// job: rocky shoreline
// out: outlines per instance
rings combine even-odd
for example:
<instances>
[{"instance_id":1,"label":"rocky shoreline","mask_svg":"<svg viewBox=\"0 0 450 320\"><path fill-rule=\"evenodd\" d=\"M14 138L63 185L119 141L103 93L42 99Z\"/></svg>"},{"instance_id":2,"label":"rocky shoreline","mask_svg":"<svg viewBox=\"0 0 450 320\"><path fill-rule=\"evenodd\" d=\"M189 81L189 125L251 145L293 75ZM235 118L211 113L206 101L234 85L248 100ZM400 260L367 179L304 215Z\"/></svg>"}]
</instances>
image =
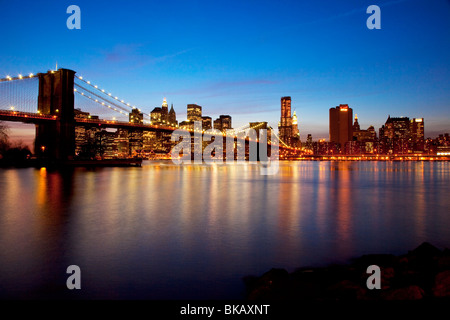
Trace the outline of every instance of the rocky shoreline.
<instances>
[{"instance_id":1,"label":"rocky shoreline","mask_svg":"<svg viewBox=\"0 0 450 320\"><path fill-rule=\"evenodd\" d=\"M420 246L404 255L378 254L364 255L352 260L348 265L334 265L318 268L300 268L291 273L283 269L272 269L259 277L249 276L244 279L247 291L246 300L291 300L314 301L395 301L399 300L420 301L450 301L450 249L446 248L441 250L424 241ZM372 275L366 272L369 265L376 265L380 267L381 289L367 289L367 278Z\"/></svg>"}]
</instances>

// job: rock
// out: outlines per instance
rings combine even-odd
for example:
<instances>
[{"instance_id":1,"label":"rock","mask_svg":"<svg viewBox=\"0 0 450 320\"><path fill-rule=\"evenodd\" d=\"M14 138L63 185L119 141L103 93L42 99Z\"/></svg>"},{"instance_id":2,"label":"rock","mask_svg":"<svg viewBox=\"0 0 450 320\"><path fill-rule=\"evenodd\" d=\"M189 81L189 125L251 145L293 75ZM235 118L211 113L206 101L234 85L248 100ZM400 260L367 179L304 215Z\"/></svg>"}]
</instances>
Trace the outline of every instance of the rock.
<instances>
[{"instance_id":1,"label":"rock","mask_svg":"<svg viewBox=\"0 0 450 320\"><path fill-rule=\"evenodd\" d=\"M429 243L428 242L424 242L415 249L409 252L408 255L411 255L423 258L429 258L441 255L441 250L440 250Z\"/></svg>"},{"instance_id":2,"label":"rock","mask_svg":"<svg viewBox=\"0 0 450 320\"><path fill-rule=\"evenodd\" d=\"M306 301L336 301L341 300L345 301L368 300L374 301L385 300L417 300L450 299L450 249L445 249L441 251L429 243L425 242L406 254L399 256L388 254L375 254L365 255L353 260L347 265L331 265L319 268L301 268L290 274L285 269L272 269L259 277L249 277L245 279L247 290L247 299L297 300ZM381 289L368 289L366 283L368 278L367 269L369 265L378 265L381 269Z\"/></svg>"},{"instance_id":3,"label":"rock","mask_svg":"<svg viewBox=\"0 0 450 320\"><path fill-rule=\"evenodd\" d=\"M390 267L386 267L388 268L382 268L381 271L381 288L384 289L388 289L391 285L391 281L395 276L395 272L394 268Z\"/></svg>"},{"instance_id":4,"label":"rock","mask_svg":"<svg viewBox=\"0 0 450 320\"><path fill-rule=\"evenodd\" d=\"M403 288L393 289L383 294L385 300L419 300L423 298L424 296L424 290L418 286L416 285L412 285Z\"/></svg>"},{"instance_id":5,"label":"rock","mask_svg":"<svg viewBox=\"0 0 450 320\"><path fill-rule=\"evenodd\" d=\"M271 285L274 283L278 283L284 281L288 279L289 275L288 271L284 269L274 268L272 268L272 269L261 276L260 281L267 283Z\"/></svg>"},{"instance_id":6,"label":"rock","mask_svg":"<svg viewBox=\"0 0 450 320\"><path fill-rule=\"evenodd\" d=\"M425 242L413 250L408 252L407 256L409 263L405 266L407 271L412 271L418 275L417 281L420 283L412 283L422 286L427 286L431 288L434 277L438 270L438 258L442 255L441 251L432 245L426 242Z\"/></svg>"},{"instance_id":7,"label":"rock","mask_svg":"<svg viewBox=\"0 0 450 320\"><path fill-rule=\"evenodd\" d=\"M438 257L437 260L437 266L438 270L442 271L445 270L449 270L450 268L450 256L444 255L446 256Z\"/></svg>"},{"instance_id":8,"label":"rock","mask_svg":"<svg viewBox=\"0 0 450 320\"><path fill-rule=\"evenodd\" d=\"M248 297L250 300L261 299L273 299L282 298L283 290L287 283L289 278L289 273L284 269L273 268L264 274L259 278L248 281L251 286L248 290L249 294Z\"/></svg>"},{"instance_id":9,"label":"rock","mask_svg":"<svg viewBox=\"0 0 450 320\"><path fill-rule=\"evenodd\" d=\"M357 283L349 280L344 280L333 285L326 289L325 294L327 298L335 300L360 300L364 299L367 290Z\"/></svg>"},{"instance_id":10,"label":"rock","mask_svg":"<svg viewBox=\"0 0 450 320\"><path fill-rule=\"evenodd\" d=\"M437 297L450 297L450 270L449 270L438 273L435 278L435 282L434 286L432 290L434 296Z\"/></svg>"}]
</instances>

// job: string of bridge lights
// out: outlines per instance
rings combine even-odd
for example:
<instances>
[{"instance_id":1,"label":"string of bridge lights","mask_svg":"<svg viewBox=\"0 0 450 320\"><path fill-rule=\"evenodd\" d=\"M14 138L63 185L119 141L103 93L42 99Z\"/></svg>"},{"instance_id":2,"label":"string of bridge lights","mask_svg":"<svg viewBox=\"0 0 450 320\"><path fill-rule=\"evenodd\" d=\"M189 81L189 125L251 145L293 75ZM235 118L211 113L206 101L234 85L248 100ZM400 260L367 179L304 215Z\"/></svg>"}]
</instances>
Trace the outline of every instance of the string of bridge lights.
<instances>
[{"instance_id":1,"label":"string of bridge lights","mask_svg":"<svg viewBox=\"0 0 450 320\"><path fill-rule=\"evenodd\" d=\"M101 102L97 99L94 99L92 96L88 95L81 91L76 88L74 88L74 92L75 92L85 97L110 109L125 115L127 115L126 113L121 110L118 110L118 109L111 106L112 105L105 104L105 102Z\"/></svg>"},{"instance_id":2,"label":"string of bridge lights","mask_svg":"<svg viewBox=\"0 0 450 320\"><path fill-rule=\"evenodd\" d=\"M76 88L74 88L74 92L80 94L80 95L89 99L103 106L108 108L125 116L129 115L128 114L128 110L125 109L114 104L113 105L113 106L100 100L93 97ZM81 89L89 92L88 90L79 85L75 84L77 86L81 88ZM145 123L149 123L149 121L146 121L144 120ZM116 121L115 117L114 119L113 117L113 121ZM123 110L118 110L118 108L122 109Z\"/></svg>"},{"instance_id":3,"label":"string of bridge lights","mask_svg":"<svg viewBox=\"0 0 450 320\"><path fill-rule=\"evenodd\" d=\"M89 93L100 99L94 99L92 100L101 104L100 100L102 101L106 101L108 102L108 100L107 100L93 92L76 83L73 85L77 87L80 89L74 88L74 92L80 93L82 95L86 95L84 94ZM127 109L113 102L109 102L110 103L116 107L124 111L129 112ZM110 106L112 105L108 104L103 103L104 106ZM117 110L116 110L114 111L119 111Z\"/></svg>"},{"instance_id":4,"label":"string of bridge lights","mask_svg":"<svg viewBox=\"0 0 450 320\"><path fill-rule=\"evenodd\" d=\"M85 83L91 87L108 96L112 99L116 100L116 101L121 103L126 106L133 109L137 109L140 112L142 112L142 110L134 105L133 105L128 102L126 102L122 99L118 99L120 98L111 94L113 93L108 92L104 89L101 88L97 85L92 84L90 81L85 79L81 76L75 75L76 78ZM144 114L148 116L150 116L149 114L143 113Z\"/></svg>"},{"instance_id":5,"label":"string of bridge lights","mask_svg":"<svg viewBox=\"0 0 450 320\"><path fill-rule=\"evenodd\" d=\"M14 77L12 77L8 75L4 78L0 79L0 82L3 82L17 80L19 80L28 79L33 78L38 76L32 73L27 74L29 75L25 75L19 74L18 76Z\"/></svg>"}]
</instances>

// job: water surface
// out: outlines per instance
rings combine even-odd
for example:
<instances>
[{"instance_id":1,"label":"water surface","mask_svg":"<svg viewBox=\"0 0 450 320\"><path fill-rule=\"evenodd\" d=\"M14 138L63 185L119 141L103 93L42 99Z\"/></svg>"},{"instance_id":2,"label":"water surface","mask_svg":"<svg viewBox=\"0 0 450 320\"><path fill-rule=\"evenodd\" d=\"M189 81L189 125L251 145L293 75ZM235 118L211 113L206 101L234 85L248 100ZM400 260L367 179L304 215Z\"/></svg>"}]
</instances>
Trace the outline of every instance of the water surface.
<instances>
[{"instance_id":1,"label":"water surface","mask_svg":"<svg viewBox=\"0 0 450 320\"><path fill-rule=\"evenodd\" d=\"M450 247L450 164L446 162L281 162L279 174L263 177L256 166L248 165L174 165L170 162L145 162L142 168L101 168L93 170L81 168L62 172L42 169L0 169L0 298L166 299L238 299L243 297L244 288L242 278L248 275L260 275L274 266L292 271L301 266L321 266L331 263L346 263L350 258L367 253L383 253L404 254L426 240L439 248ZM66 288L66 268L73 263L81 268L82 290L71 291Z\"/></svg>"}]
</instances>

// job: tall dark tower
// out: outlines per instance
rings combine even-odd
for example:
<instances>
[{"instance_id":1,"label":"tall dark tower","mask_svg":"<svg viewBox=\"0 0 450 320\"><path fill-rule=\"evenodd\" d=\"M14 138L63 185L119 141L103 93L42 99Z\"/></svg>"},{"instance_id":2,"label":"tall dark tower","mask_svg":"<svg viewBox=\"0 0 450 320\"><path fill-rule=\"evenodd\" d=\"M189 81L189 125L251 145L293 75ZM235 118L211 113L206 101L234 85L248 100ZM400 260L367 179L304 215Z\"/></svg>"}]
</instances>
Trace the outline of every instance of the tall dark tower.
<instances>
[{"instance_id":1,"label":"tall dark tower","mask_svg":"<svg viewBox=\"0 0 450 320\"><path fill-rule=\"evenodd\" d=\"M281 117L282 121L284 119L291 118L291 97L282 97L281 100ZM282 126L287 124L282 122Z\"/></svg>"},{"instance_id":2,"label":"tall dark tower","mask_svg":"<svg viewBox=\"0 0 450 320\"><path fill-rule=\"evenodd\" d=\"M413 151L424 151L424 118L414 118L410 120L410 136L412 144L412 147L411 145Z\"/></svg>"},{"instance_id":3,"label":"tall dark tower","mask_svg":"<svg viewBox=\"0 0 450 320\"><path fill-rule=\"evenodd\" d=\"M282 140L289 145L291 144L292 130L291 104L291 97L287 96L281 98L281 116L278 131L279 131L279 135L281 139Z\"/></svg>"},{"instance_id":4,"label":"tall dark tower","mask_svg":"<svg viewBox=\"0 0 450 320\"><path fill-rule=\"evenodd\" d=\"M339 143L341 146L341 148L344 148L346 142L352 141L353 137L353 133L352 120L353 119L352 110L347 104L341 104L340 106L333 108L329 108L329 128L330 142Z\"/></svg>"},{"instance_id":5,"label":"tall dark tower","mask_svg":"<svg viewBox=\"0 0 450 320\"><path fill-rule=\"evenodd\" d=\"M38 112L43 115L50 115L54 117L56 121L49 123L36 125L35 153L39 156L54 160L67 160L73 158L75 151L74 100L74 79L75 71L63 69L38 74L39 80Z\"/></svg>"},{"instance_id":6,"label":"tall dark tower","mask_svg":"<svg viewBox=\"0 0 450 320\"><path fill-rule=\"evenodd\" d=\"M354 122L353 127L353 132L358 131L362 130L360 128L360 126L358 120L357 114L355 114Z\"/></svg>"},{"instance_id":7,"label":"tall dark tower","mask_svg":"<svg viewBox=\"0 0 450 320\"><path fill-rule=\"evenodd\" d=\"M169 124L170 125L176 126L177 125L176 114L176 113L173 107L173 104L171 104L171 108L169 112L168 118Z\"/></svg>"}]
</instances>

